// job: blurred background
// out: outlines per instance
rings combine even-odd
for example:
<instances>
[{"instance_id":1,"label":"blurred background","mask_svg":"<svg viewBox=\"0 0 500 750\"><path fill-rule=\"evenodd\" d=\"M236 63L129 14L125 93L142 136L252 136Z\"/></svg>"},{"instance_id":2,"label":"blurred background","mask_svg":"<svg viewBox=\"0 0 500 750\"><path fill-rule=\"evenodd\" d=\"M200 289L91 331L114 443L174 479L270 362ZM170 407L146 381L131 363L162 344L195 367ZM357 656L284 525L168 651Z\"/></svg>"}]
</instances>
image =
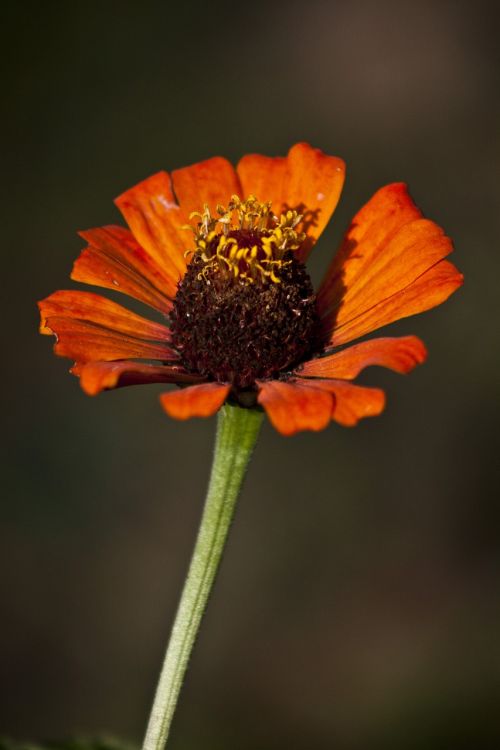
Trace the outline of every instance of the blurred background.
<instances>
[{"instance_id":1,"label":"blurred background","mask_svg":"<svg viewBox=\"0 0 500 750\"><path fill-rule=\"evenodd\" d=\"M3 10L4 104L3 334L2 487L0 554L0 736L38 740L107 733L136 744L141 740L167 638L197 529L211 457L215 421L169 422L157 403L158 387L132 388L88 399L67 371L70 363L52 356L52 341L37 334L36 301L57 289L75 287L68 274L82 246L75 230L121 221L111 199L155 171L176 168L220 153L235 162L245 153L283 154L300 139L346 159L349 173L340 206L315 251L310 270L317 283L351 217L379 186L399 179L407 182L416 201L455 241L454 261L466 275L466 285L441 308L390 327L392 334L419 334L431 351L427 364L406 378L369 369L365 382L388 389L385 415L351 430L333 425L323 432L284 439L266 425L242 496L226 554L182 696L170 750L365 750L373 748L491 748L500 746L500 521L498 489L500 211L498 207L499 120L496 3L449 1L200 2L183 2L11 3Z\"/></svg>"}]
</instances>

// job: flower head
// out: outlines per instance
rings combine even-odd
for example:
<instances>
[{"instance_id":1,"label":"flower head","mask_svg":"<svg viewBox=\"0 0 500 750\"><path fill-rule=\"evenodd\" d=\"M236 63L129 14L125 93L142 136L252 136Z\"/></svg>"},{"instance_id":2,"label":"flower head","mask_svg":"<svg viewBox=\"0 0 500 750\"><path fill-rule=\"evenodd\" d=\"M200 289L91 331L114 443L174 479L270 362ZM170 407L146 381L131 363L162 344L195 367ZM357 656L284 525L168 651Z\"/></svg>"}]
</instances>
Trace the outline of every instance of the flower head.
<instances>
[{"instance_id":1,"label":"flower head","mask_svg":"<svg viewBox=\"0 0 500 750\"><path fill-rule=\"evenodd\" d=\"M404 374L426 358L424 343L414 336L371 339L345 346L384 325L441 304L462 282L462 275L445 258L452 250L451 242L434 222L424 219L401 182L381 188L355 216L315 295L304 261L336 208L344 180L344 162L300 142L284 157L244 156L235 170L225 159L217 157L171 173L160 172L120 196L116 202L129 227L109 226L80 233L88 244L73 267L73 280L122 292L162 313L163 322L153 322L96 293L60 290L41 302L41 333L56 335L55 353L75 360L72 370L88 395L126 385L157 382L174 383L181 388L160 395L166 413L179 419L211 415L228 399L247 407L263 406L276 429L288 435L304 429L320 430L332 419L343 425L355 425L361 417L377 415L385 408L383 390L359 386L350 382L368 365L380 365Z\"/></svg>"}]
</instances>

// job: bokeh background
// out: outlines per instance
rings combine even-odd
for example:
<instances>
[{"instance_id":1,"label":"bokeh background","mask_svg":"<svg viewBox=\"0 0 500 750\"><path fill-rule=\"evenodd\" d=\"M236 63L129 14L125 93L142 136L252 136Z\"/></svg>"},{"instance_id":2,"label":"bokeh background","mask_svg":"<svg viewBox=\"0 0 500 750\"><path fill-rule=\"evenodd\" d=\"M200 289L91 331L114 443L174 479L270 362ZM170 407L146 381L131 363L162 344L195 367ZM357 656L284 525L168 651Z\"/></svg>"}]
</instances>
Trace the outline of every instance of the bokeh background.
<instances>
[{"instance_id":1,"label":"bokeh background","mask_svg":"<svg viewBox=\"0 0 500 750\"><path fill-rule=\"evenodd\" d=\"M378 187L393 180L407 181L418 204L456 240L455 262L465 273L466 285L443 307L393 326L391 332L420 334L430 349L429 363L406 378L372 369L365 381L388 388L386 414L353 430L337 427L285 440L266 425L256 452L220 574L182 696L171 744L172 750L364 750L370 748L491 748L500 746L500 522L498 489L499 357L499 84L495 3L452 1L200 2L89 2L11 3L3 10L4 208L3 222L2 517L0 544L0 735L36 740L108 733L134 743L140 742L170 626L196 532L211 456L215 420L173 423L159 410L156 387L125 389L89 400L37 330L36 301L57 288L72 288L67 275L82 245L75 230L120 221L111 198L155 171L179 167L219 153L236 162L245 152L284 154L295 141L305 140L347 160L348 176L340 207L313 255L312 275L318 282L350 218Z\"/></svg>"}]
</instances>

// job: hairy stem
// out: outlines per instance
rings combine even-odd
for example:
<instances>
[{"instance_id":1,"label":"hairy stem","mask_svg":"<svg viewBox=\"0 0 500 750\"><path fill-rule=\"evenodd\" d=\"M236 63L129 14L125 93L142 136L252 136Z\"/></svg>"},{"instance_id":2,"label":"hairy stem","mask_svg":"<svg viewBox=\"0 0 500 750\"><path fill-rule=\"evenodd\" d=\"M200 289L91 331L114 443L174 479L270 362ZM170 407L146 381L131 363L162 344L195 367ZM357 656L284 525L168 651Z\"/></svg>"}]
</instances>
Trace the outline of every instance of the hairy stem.
<instances>
[{"instance_id":1,"label":"hairy stem","mask_svg":"<svg viewBox=\"0 0 500 750\"><path fill-rule=\"evenodd\" d=\"M149 721L142 750L163 750L167 742L174 713L190 657L219 565L236 503L254 446L258 436L263 416L261 412L227 404L219 411L214 455L208 491L199 530L188 573L172 630Z\"/></svg>"}]
</instances>

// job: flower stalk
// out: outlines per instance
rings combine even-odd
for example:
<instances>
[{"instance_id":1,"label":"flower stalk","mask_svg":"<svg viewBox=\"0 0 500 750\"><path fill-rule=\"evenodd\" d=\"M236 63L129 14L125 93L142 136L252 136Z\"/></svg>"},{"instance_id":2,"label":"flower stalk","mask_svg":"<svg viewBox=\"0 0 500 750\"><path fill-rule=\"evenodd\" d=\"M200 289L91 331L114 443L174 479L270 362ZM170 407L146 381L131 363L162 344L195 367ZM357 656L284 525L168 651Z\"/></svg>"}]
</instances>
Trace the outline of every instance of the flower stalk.
<instances>
[{"instance_id":1,"label":"flower stalk","mask_svg":"<svg viewBox=\"0 0 500 750\"><path fill-rule=\"evenodd\" d=\"M199 530L188 573L176 615L159 681L143 745L143 750L163 750L169 736L171 724L189 660L219 565L241 487L262 424L263 412L225 404L219 412L215 448L208 490Z\"/></svg>"}]
</instances>

